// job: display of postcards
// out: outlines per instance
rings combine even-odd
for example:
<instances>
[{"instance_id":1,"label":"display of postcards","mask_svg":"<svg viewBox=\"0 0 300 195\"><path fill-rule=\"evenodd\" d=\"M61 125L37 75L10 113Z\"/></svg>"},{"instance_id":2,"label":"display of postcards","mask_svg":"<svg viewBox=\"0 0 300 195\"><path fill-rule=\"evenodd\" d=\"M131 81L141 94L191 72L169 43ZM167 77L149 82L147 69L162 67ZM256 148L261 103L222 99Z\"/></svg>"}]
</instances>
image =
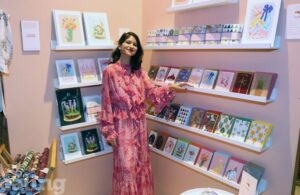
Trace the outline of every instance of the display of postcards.
<instances>
[{"instance_id":1,"label":"display of postcards","mask_svg":"<svg viewBox=\"0 0 300 195\"><path fill-rule=\"evenodd\" d=\"M99 95L91 95L87 96L83 96L82 98L84 110L85 117L85 121L92 122L93 122L97 121L97 117L99 113L101 110L101 96Z\"/></svg>"},{"instance_id":2,"label":"display of postcards","mask_svg":"<svg viewBox=\"0 0 300 195\"><path fill-rule=\"evenodd\" d=\"M190 43L191 34L193 27L189 26L185 27L181 27L179 30L178 39L177 45L189 45Z\"/></svg>"},{"instance_id":3,"label":"display of postcards","mask_svg":"<svg viewBox=\"0 0 300 195\"><path fill-rule=\"evenodd\" d=\"M95 82L99 81L98 80L97 72L96 67L95 60L92 58L82 58L77 60L78 68L81 80L82 83Z\"/></svg>"},{"instance_id":4,"label":"display of postcards","mask_svg":"<svg viewBox=\"0 0 300 195\"><path fill-rule=\"evenodd\" d=\"M148 72L148 76L151 80L155 80L157 73L159 69L159 66L157 66L151 65Z\"/></svg>"},{"instance_id":5,"label":"display of postcards","mask_svg":"<svg viewBox=\"0 0 300 195\"><path fill-rule=\"evenodd\" d=\"M229 159L231 156L230 155L223 152L217 151L215 151L213 156L208 170L209 171L219 175L222 176L224 175L225 169L229 160Z\"/></svg>"},{"instance_id":6,"label":"display of postcards","mask_svg":"<svg viewBox=\"0 0 300 195\"><path fill-rule=\"evenodd\" d=\"M180 69L180 68L171 67L168 73L166 78L165 79L165 83L171 84L176 82L175 81L179 73Z\"/></svg>"},{"instance_id":7,"label":"display of postcards","mask_svg":"<svg viewBox=\"0 0 300 195\"><path fill-rule=\"evenodd\" d=\"M228 138L230 136L233 124L234 124L235 118L234 116L227 114L223 114L223 112L220 116L219 122L218 123L215 129L214 133L218 135L220 135Z\"/></svg>"},{"instance_id":8,"label":"display of postcards","mask_svg":"<svg viewBox=\"0 0 300 195\"><path fill-rule=\"evenodd\" d=\"M192 71L188 81L188 85L189 84L195 87L198 87L201 81L203 75L204 69L202 68L192 68Z\"/></svg>"},{"instance_id":9,"label":"display of postcards","mask_svg":"<svg viewBox=\"0 0 300 195\"><path fill-rule=\"evenodd\" d=\"M177 116L175 120L175 123L178 123L184 125L188 125L192 110L192 107L185 106L181 106L178 112Z\"/></svg>"},{"instance_id":10,"label":"display of postcards","mask_svg":"<svg viewBox=\"0 0 300 195\"><path fill-rule=\"evenodd\" d=\"M61 133L60 138L62 149L64 156L64 160L69 161L67 160L72 160L78 158L80 158L82 155L80 143L78 133L76 132L72 132L74 133L62 134Z\"/></svg>"},{"instance_id":11,"label":"display of postcards","mask_svg":"<svg viewBox=\"0 0 300 195\"><path fill-rule=\"evenodd\" d=\"M199 145L194 143L190 143L188 146L188 147L184 156L183 161L189 164L195 165L193 164L195 164L200 150L200 146Z\"/></svg>"},{"instance_id":12,"label":"display of postcards","mask_svg":"<svg viewBox=\"0 0 300 195\"><path fill-rule=\"evenodd\" d=\"M233 125L229 138L237 141L244 142L245 140L250 127L252 119L244 118L240 117L236 117L236 118Z\"/></svg>"},{"instance_id":13,"label":"display of postcards","mask_svg":"<svg viewBox=\"0 0 300 195\"><path fill-rule=\"evenodd\" d=\"M177 83L184 82L188 82L190 75L192 71L192 68L190 67L183 67L185 68L181 68L179 72L175 82Z\"/></svg>"},{"instance_id":14,"label":"display of postcards","mask_svg":"<svg viewBox=\"0 0 300 195\"><path fill-rule=\"evenodd\" d=\"M214 89L220 91L228 91L228 93L231 89L235 74L235 72L234 71L224 70L220 70L218 75Z\"/></svg>"},{"instance_id":15,"label":"display of postcards","mask_svg":"<svg viewBox=\"0 0 300 195\"><path fill-rule=\"evenodd\" d=\"M245 143L253 145L260 148L264 148L265 145L271 133L273 125L267 122L258 120L252 120L245 142Z\"/></svg>"},{"instance_id":16,"label":"display of postcards","mask_svg":"<svg viewBox=\"0 0 300 195\"><path fill-rule=\"evenodd\" d=\"M241 24L223 24L223 26L221 38L221 44L231 44L240 43L242 37L243 25Z\"/></svg>"},{"instance_id":17,"label":"display of postcards","mask_svg":"<svg viewBox=\"0 0 300 195\"><path fill-rule=\"evenodd\" d=\"M244 160L233 157L232 156L229 160L229 161L224 174L224 177L231 181L238 183L240 182L241 176L244 166L247 163Z\"/></svg>"},{"instance_id":18,"label":"display of postcards","mask_svg":"<svg viewBox=\"0 0 300 195\"><path fill-rule=\"evenodd\" d=\"M209 89L213 89L214 85L218 75L218 70L209 69L205 69L203 73L203 75L199 86L200 88Z\"/></svg>"},{"instance_id":19,"label":"display of postcards","mask_svg":"<svg viewBox=\"0 0 300 195\"><path fill-rule=\"evenodd\" d=\"M92 129L90 129L81 131L81 137L83 145L84 153L87 154L98 152L104 149L105 148L101 148L101 144L99 143L103 140L99 139L98 130L99 129L94 128Z\"/></svg>"},{"instance_id":20,"label":"display of postcards","mask_svg":"<svg viewBox=\"0 0 300 195\"><path fill-rule=\"evenodd\" d=\"M161 29L157 29L156 34L156 45L161 46L163 46L167 44L168 29L162 28Z\"/></svg>"},{"instance_id":21,"label":"display of postcards","mask_svg":"<svg viewBox=\"0 0 300 195\"><path fill-rule=\"evenodd\" d=\"M172 155L173 156L181 160L182 160L188 147L189 142L186 140L182 138L178 138L174 149Z\"/></svg>"},{"instance_id":22,"label":"display of postcards","mask_svg":"<svg viewBox=\"0 0 300 195\"><path fill-rule=\"evenodd\" d=\"M206 29L205 40L205 44L216 44L220 43L221 39L222 29L223 28L222 24L213 24L211 25L207 25Z\"/></svg>"},{"instance_id":23,"label":"display of postcards","mask_svg":"<svg viewBox=\"0 0 300 195\"><path fill-rule=\"evenodd\" d=\"M206 111L205 109L197 107L193 107L191 113L190 119L188 125L189 126L196 128L201 128L202 121Z\"/></svg>"},{"instance_id":24,"label":"display of postcards","mask_svg":"<svg viewBox=\"0 0 300 195\"><path fill-rule=\"evenodd\" d=\"M168 136L168 134L164 132L159 132L157 136L157 138L153 146L156 148L160 150L163 150L164 148L164 146L167 140Z\"/></svg>"},{"instance_id":25,"label":"display of postcards","mask_svg":"<svg viewBox=\"0 0 300 195\"><path fill-rule=\"evenodd\" d=\"M165 118L166 113L168 109L169 105L167 106L165 106L156 116L160 118Z\"/></svg>"},{"instance_id":26,"label":"display of postcards","mask_svg":"<svg viewBox=\"0 0 300 195\"><path fill-rule=\"evenodd\" d=\"M166 143L165 143L163 151L167 154L170 155L172 155L172 153L175 147L177 140L178 139L170 136L168 136Z\"/></svg>"},{"instance_id":27,"label":"display of postcards","mask_svg":"<svg viewBox=\"0 0 300 195\"><path fill-rule=\"evenodd\" d=\"M84 112L83 107L80 88L66 88L68 89L64 89L56 90L56 97L59 115L60 123L61 126L70 125L78 123L85 122Z\"/></svg>"},{"instance_id":28,"label":"display of postcards","mask_svg":"<svg viewBox=\"0 0 300 195\"><path fill-rule=\"evenodd\" d=\"M155 46L156 44L156 30L148 30L147 32L146 45L151 46Z\"/></svg>"},{"instance_id":29,"label":"display of postcards","mask_svg":"<svg viewBox=\"0 0 300 195\"><path fill-rule=\"evenodd\" d=\"M237 72L236 75L236 77L233 83L233 86L231 91L237 93L248 94L250 90L250 89L254 74L253 72Z\"/></svg>"},{"instance_id":30,"label":"display of postcards","mask_svg":"<svg viewBox=\"0 0 300 195\"><path fill-rule=\"evenodd\" d=\"M250 90L250 95L266 97L268 99L270 98L271 94L277 79L278 75L277 73L261 72L255 72Z\"/></svg>"},{"instance_id":31,"label":"display of postcards","mask_svg":"<svg viewBox=\"0 0 300 195\"><path fill-rule=\"evenodd\" d=\"M211 132L213 133L217 124L219 120L219 118L221 114L222 113L218 111L208 110L205 113L205 114L202 121L201 128L202 130L206 131Z\"/></svg>"},{"instance_id":32,"label":"display of postcards","mask_svg":"<svg viewBox=\"0 0 300 195\"><path fill-rule=\"evenodd\" d=\"M164 82L166 77L168 74L170 68L165 66L161 66L160 68L159 66L159 69L155 78L155 81L162 82Z\"/></svg>"},{"instance_id":33,"label":"display of postcards","mask_svg":"<svg viewBox=\"0 0 300 195\"><path fill-rule=\"evenodd\" d=\"M265 168L252 162L247 162L244 166L243 171L247 172L248 173L252 176L258 180L258 184L263 175L265 171Z\"/></svg>"},{"instance_id":34,"label":"display of postcards","mask_svg":"<svg viewBox=\"0 0 300 195\"><path fill-rule=\"evenodd\" d=\"M165 117L164 118L168 121L176 122L175 121L180 108L180 104L172 103L171 103L167 110L165 114Z\"/></svg>"},{"instance_id":35,"label":"display of postcards","mask_svg":"<svg viewBox=\"0 0 300 195\"><path fill-rule=\"evenodd\" d=\"M200 167L201 169L208 170L212 158L214 153L214 150L211 149L206 147L201 147L200 152L197 159L196 165Z\"/></svg>"},{"instance_id":36,"label":"display of postcards","mask_svg":"<svg viewBox=\"0 0 300 195\"><path fill-rule=\"evenodd\" d=\"M150 130L148 137L148 142L149 146L153 146L157 138L158 132L154 130Z\"/></svg>"},{"instance_id":37,"label":"display of postcards","mask_svg":"<svg viewBox=\"0 0 300 195\"><path fill-rule=\"evenodd\" d=\"M204 25L197 25L199 26L194 26L194 27L191 33L191 37L190 44L193 45L200 45L205 43L205 39L206 27L208 26Z\"/></svg>"},{"instance_id":38,"label":"display of postcards","mask_svg":"<svg viewBox=\"0 0 300 195\"><path fill-rule=\"evenodd\" d=\"M169 29L169 33L167 37L167 45L172 46L177 45L178 39L179 29L177 28L171 28L173 29Z\"/></svg>"}]
</instances>

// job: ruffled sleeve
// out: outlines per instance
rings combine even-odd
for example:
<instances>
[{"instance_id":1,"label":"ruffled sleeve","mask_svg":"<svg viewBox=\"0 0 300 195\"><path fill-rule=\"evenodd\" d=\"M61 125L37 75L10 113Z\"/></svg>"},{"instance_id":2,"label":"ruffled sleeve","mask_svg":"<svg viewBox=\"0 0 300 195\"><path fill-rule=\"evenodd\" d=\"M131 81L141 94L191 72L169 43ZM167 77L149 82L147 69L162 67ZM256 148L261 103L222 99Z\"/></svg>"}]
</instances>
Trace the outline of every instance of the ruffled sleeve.
<instances>
[{"instance_id":1,"label":"ruffled sleeve","mask_svg":"<svg viewBox=\"0 0 300 195\"><path fill-rule=\"evenodd\" d=\"M117 137L117 133L113 122L113 115L111 98L110 91L110 87L112 84L112 80L110 77L108 68L107 68L103 70L102 86L101 111L99 117L100 124L101 126L101 130L103 134L107 141L109 141L113 140Z\"/></svg>"},{"instance_id":2,"label":"ruffled sleeve","mask_svg":"<svg viewBox=\"0 0 300 195\"><path fill-rule=\"evenodd\" d=\"M164 107L168 105L168 103L172 101L175 97L175 91L171 90L170 89L168 85L162 86L158 86L154 85L152 81L151 81L148 76L144 71L143 73L143 77L146 94L146 98L153 104L155 108L155 112L159 113Z\"/></svg>"}]
</instances>

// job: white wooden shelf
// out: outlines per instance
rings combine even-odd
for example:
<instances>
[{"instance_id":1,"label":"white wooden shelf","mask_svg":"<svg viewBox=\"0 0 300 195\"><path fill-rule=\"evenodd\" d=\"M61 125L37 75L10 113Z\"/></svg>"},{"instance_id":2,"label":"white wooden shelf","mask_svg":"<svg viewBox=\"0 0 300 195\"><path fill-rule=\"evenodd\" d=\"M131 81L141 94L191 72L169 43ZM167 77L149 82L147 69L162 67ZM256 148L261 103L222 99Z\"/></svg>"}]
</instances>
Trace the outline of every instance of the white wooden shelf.
<instances>
[{"instance_id":1,"label":"white wooden shelf","mask_svg":"<svg viewBox=\"0 0 300 195\"><path fill-rule=\"evenodd\" d=\"M209 177L214 179L231 187L237 190L239 190L240 186L238 183L231 181L224 177L211 172L203 169L194 165L187 163L182 160L178 159L175 157L165 153L162 151L153 147L151 147L149 146L151 150L151 151L171 160L176 162L177 163L194 170ZM261 179L258 185L257 190L257 194L260 194L266 190L267 184L267 183L265 179Z\"/></svg>"},{"instance_id":2,"label":"white wooden shelf","mask_svg":"<svg viewBox=\"0 0 300 195\"><path fill-rule=\"evenodd\" d=\"M85 122L69 125L63 126L59 126L59 120L57 120L57 124L58 128L62 131L66 131L78 128L86 127L90 126L99 125L99 122L97 121Z\"/></svg>"},{"instance_id":3,"label":"white wooden shelf","mask_svg":"<svg viewBox=\"0 0 300 195\"><path fill-rule=\"evenodd\" d=\"M95 153L84 155L80 157L72 159L73 160L63 160L64 165L65 164L69 164L84 160L92 158L99 156L101 156L107 154L112 153L112 148L110 148L112 147L108 148L102 151Z\"/></svg>"},{"instance_id":4,"label":"white wooden shelf","mask_svg":"<svg viewBox=\"0 0 300 195\"><path fill-rule=\"evenodd\" d=\"M116 46L112 44L113 45L109 45L93 46L86 45L84 46L60 46L56 44L58 43L54 40L52 40L51 43L51 49L54 50L62 50L60 51L67 50L71 51L78 50L110 50L115 48Z\"/></svg>"},{"instance_id":5,"label":"white wooden shelf","mask_svg":"<svg viewBox=\"0 0 300 195\"><path fill-rule=\"evenodd\" d=\"M56 89L60 89L75 88L80 87L78 88L83 87L98 86L102 85L102 81L92 82L86 83L82 83L80 82L75 84L65 85L59 85L58 79L55 79L54 81L54 85Z\"/></svg>"},{"instance_id":6,"label":"white wooden shelf","mask_svg":"<svg viewBox=\"0 0 300 195\"><path fill-rule=\"evenodd\" d=\"M238 0L201 0L201 1L193 3L190 3L186 5L183 5L173 6L169 8L167 8L167 12L174 12L185 11L190 10L203 8L210 7L220 6L223 5L234 4L238 3Z\"/></svg>"},{"instance_id":7,"label":"white wooden shelf","mask_svg":"<svg viewBox=\"0 0 300 195\"><path fill-rule=\"evenodd\" d=\"M212 89L207 89L196 87L184 87L189 91L198 93L202 93L212 95L226 97L241 100L253 102L263 104L267 104L272 102L275 101L275 100L277 96L277 92L276 88L273 89L271 95L269 99L267 97L257 96L246 94L223 91L220 91ZM161 85L159 86L166 85L168 84L162 82L158 82L152 81L156 84L154 85Z\"/></svg>"},{"instance_id":8,"label":"white wooden shelf","mask_svg":"<svg viewBox=\"0 0 300 195\"><path fill-rule=\"evenodd\" d=\"M161 118L147 114L146 117L149 119L171 126L190 132L200 135L204 136L217 140L242 148L252 151L256 152L261 153L265 151L271 147L271 137L269 137L267 142L266 143L264 148L260 148L253 145L247 144L243 142L241 142L219 135L206 131L204 131L200 129L188 126L173 122L171 122Z\"/></svg>"},{"instance_id":9,"label":"white wooden shelf","mask_svg":"<svg viewBox=\"0 0 300 195\"><path fill-rule=\"evenodd\" d=\"M145 45L144 48L146 50L274 50L279 49L280 45L279 41L272 44L213 44L193 45L167 45L153 46Z\"/></svg>"}]
</instances>

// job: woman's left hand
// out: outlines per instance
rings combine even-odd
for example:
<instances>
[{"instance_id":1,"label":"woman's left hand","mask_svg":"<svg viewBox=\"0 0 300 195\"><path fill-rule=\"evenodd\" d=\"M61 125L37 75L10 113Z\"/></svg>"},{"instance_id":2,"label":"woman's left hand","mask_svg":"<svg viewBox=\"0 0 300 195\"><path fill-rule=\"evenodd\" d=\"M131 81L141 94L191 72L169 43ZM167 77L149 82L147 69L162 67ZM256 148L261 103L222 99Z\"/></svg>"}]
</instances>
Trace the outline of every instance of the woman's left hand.
<instances>
[{"instance_id":1,"label":"woman's left hand","mask_svg":"<svg viewBox=\"0 0 300 195\"><path fill-rule=\"evenodd\" d=\"M169 87L172 91L173 90L178 93L182 93L187 91L187 89L182 86L192 86L190 85L186 82L179 82L181 83L177 83L169 85Z\"/></svg>"}]
</instances>

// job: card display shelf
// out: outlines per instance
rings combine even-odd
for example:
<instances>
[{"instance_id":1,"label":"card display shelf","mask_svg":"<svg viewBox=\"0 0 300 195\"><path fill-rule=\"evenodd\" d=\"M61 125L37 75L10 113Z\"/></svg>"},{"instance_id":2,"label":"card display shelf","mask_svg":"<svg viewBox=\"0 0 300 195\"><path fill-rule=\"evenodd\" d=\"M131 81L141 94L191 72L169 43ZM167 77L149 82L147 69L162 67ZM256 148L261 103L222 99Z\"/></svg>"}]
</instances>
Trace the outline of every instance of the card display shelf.
<instances>
[{"instance_id":1,"label":"card display shelf","mask_svg":"<svg viewBox=\"0 0 300 195\"><path fill-rule=\"evenodd\" d=\"M266 143L264 148L260 148L253 145L248 144L241 142L219 135L206 131L196 128L188 126L173 122L171 122L161 118L147 114L146 117L151 120L155 121L171 126L181 129L185 131L191 132L196 134L204 136L220 141L249 150L254 152L261 153L267 150L271 147L271 137L269 137Z\"/></svg>"},{"instance_id":2,"label":"card display shelf","mask_svg":"<svg viewBox=\"0 0 300 195\"><path fill-rule=\"evenodd\" d=\"M173 6L169 8L167 8L167 12L174 12L185 11L190 10L203 8L210 7L214 7L223 5L234 4L238 3L238 0L200 0L200 1L192 3L191 3L184 5Z\"/></svg>"},{"instance_id":3,"label":"card display shelf","mask_svg":"<svg viewBox=\"0 0 300 195\"><path fill-rule=\"evenodd\" d=\"M60 130L63 131L73 130L79 128L86 127L90 126L99 125L99 122L97 121L89 121L75 124L62 126L58 125L60 124L59 119L57 119L57 125Z\"/></svg>"},{"instance_id":4,"label":"card display shelf","mask_svg":"<svg viewBox=\"0 0 300 195\"><path fill-rule=\"evenodd\" d=\"M60 51L66 50L70 51L75 50L110 50L115 48L116 46L112 44L112 45L91 46L87 45L83 46L63 46L57 45L57 41L56 40L52 40L51 43L51 49L54 50L58 50L56 51L62 50Z\"/></svg>"},{"instance_id":5,"label":"card display shelf","mask_svg":"<svg viewBox=\"0 0 300 195\"><path fill-rule=\"evenodd\" d=\"M105 150L95 153L84 155L80 157L69 160L63 160L61 161L65 164L69 164L84 160L92 158L99 156L105 155L111 153L112 153L112 148L110 147L111 148L106 148ZM63 155L64 154L60 155L63 156Z\"/></svg>"},{"instance_id":6,"label":"card display shelf","mask_svg":"<svg viewBox=\"0 0 300 195\"><path fill-rule=\"evenodd\" d=\"M151 46L147 46L149 45L144 46L144 49L147 50L275 50L279 49L280 45L279 41L275 41L275 43L273 44L226 44L215 44L191 45L169 45Z\"/></svg>"},{"instance_id":7,"label":"card display shelf","mask_svg":"<svg viewBox=\"0 0 300 195\"><path fill-rule=\"evenodd\" d=\"M182 165L195 171L205 175L211 178L227 185L237 190L239 190L240 186L241 185L237 183L229 180L222 176L209 171L203 169L194 165L187 163L175 157L165 153L162 151L153 147L150 147L151 151L164 157L176 162L177 163ZM261 179L258 185L256 195L258 195L262 193L266 190L267 184L266 180L265 179Z\"/></svg>"},{"instance_id":8,"label":"card display shelf","mask_svg":"<svg viewBox=\"0 0 300 195\"><path fill-rule=\"evenodd\" d=\"M75 88L79 87L79 88L83 87L98 86L102 85L102 81L93 82L85 83L80 82L75 84L64 85L60 85L57 78L56 80L55 78L54 83L54 85L56 89L60 89Z\"/></svg>"},{"instance_id":9,"label":"card display shelf","mask_svg":"<svg viewBox=\"0 0 300 195\"><path fill-rule=\"evenodd\" d=\"M226 97L234 99L243 100L256 103L263 104L267 104L272 102L275 101L275 100L277 96L277 92L276 88L273 89L271 95L269 99L267 97L250 95L248 94L237 93L224 91L220 91L212 89L208 89L197 87L184 87L189 91L199 93L201 93L218 96ZM169 85L166 83L153 81L155 85L163 86L164 85Z\"/></svg>"}]
</instances>

